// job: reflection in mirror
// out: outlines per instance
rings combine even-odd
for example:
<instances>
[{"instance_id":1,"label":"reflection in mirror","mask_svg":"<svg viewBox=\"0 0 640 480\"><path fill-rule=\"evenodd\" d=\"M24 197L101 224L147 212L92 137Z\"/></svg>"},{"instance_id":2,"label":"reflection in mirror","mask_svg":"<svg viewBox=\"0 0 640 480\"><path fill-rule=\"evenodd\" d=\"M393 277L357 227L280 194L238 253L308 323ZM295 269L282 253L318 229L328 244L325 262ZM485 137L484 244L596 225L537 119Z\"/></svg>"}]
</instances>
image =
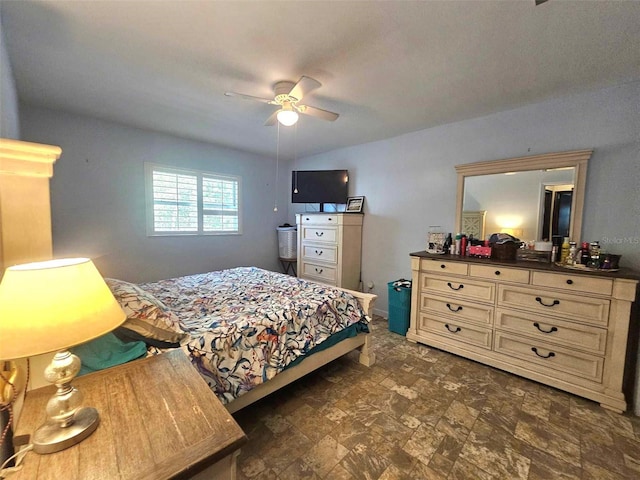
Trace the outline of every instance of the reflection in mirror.
<instances>
[{"instance_id":1,"label":"reflection in mirror","mask_svg":"<svg viewBox=\"0 0 640 480\"><path fill-rule=\"evenodd\" d=\"M560 243L560 239L564 237L569 237L571 214L574 184L555 185L544 185L544 195L541 214L542 222L538 237L544 240L555 240L554 243Z\"/></svg>"},{"instance_id":2,"label":"reflection in mirror","mask_svg":"<svg viewBox=\"0 0 640 480\"><path fill-rule=\"evenodd\" d=\"M552 236L568 236L574 183L574 168L567 169L551 169L503 173L490 175L470 176L465 178L462 216L464 233L473 233L475 238L483 239L494 233L504 232L519 238L524 241L533 240L550 240ZM481 223L478 214L483 213L484 228L480 228Z\"/></svg>"},{"instance_id":3,"label":"reflection in mirror","mask_svg":"<svg viewBox=\"0 0 640 480\"><path fill-rule=\"evenodd\" d=\"M588 162L593 150L578 150L459 165L455 167L458 177L456 219L455 226L456 232L473 233L474 237L485 239L493 233L506 232L525 241L558 239L567 236L576 241L580 239Z\"/></svg>"}]
</instances>

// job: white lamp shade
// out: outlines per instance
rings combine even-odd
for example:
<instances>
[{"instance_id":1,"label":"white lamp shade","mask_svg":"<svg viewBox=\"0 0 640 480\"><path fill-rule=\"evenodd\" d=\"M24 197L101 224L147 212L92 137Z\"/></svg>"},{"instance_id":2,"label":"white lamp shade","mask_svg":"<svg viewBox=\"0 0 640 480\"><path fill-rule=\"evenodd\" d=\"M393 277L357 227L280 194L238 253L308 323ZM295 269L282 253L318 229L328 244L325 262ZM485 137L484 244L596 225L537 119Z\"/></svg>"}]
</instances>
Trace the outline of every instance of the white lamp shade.
<instances>
[{"instance_id":1,"label":"white lamp shade","mask_svg":"<svg viewBox=\"0 0 640 480\"><path fill-rule=\"evenodd\" d=\"M0 360L19 358L66 349L110 332L124 322L126 316L91 260L84 258L46 261L14 266L7 269L0 285Z\"/></svg>"},{"instance_id":2,"label":"white lamp shade","mask_svg":"<svg viewBox=\"0 0 640 480\"><path fill-rule=\"evenodd\" d=\"M297 122L299 117L297 112L289 109L281 109L277 114L277 118L280 123L285 126L292 126Z\"/></svg>"}]
</instances>

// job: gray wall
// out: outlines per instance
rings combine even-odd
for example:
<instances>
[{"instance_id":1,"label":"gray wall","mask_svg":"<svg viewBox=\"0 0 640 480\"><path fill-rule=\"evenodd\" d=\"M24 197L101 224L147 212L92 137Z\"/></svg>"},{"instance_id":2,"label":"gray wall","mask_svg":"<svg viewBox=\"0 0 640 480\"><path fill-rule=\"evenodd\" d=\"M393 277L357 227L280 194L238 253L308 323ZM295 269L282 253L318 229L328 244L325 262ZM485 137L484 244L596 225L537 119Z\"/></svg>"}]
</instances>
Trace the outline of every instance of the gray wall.
<instances>
[{"instance_id":1,"label":"gray wall","mask_svg":"<svg viewBox=\"0 0 640 480\"><path fill-rule=\"evenodd\" d=\"M207 144L123 126L90 118L22 105L20 110L24 140L61 146L63 154L55 165L51 188L54 257L87 256L92 258L103 275L137 282L153 280L244 265L252 265L279 271L276 227L284 222L286 215L286 169L280 170L281 184L275 189L275 159L256 156ZM160 237L147 237L145 220L144 161L242 176L243 230L242 235ZM273 212L276 190L282 207L278 213Z\"/></svg>"},{"instance_id":2,"label":"gray wall","mask_svg":"<svg viewBox=\"0 0 640 480\"><path fill-rule=\"evenodd\" d=\"M297 161L297 169L320 169L345 168L349 169L350 195L365 195L362 282L373 281L379 298L376 308L385 313L387 309L386 282L402 277L410 278L409 253L425 249L429 225L440 225L447 231L453 231L456 205L456 182L455 165L481 161L579 149L595 149L589 165L582 237L586 240L599 240L606 249L623 255L622 265L640 269L640 113L640 82L586 94L574 95L484 117L428 129L385 140L329 152ZM300 206L289 204L289 222Z\"/></svg>"},{"instance_id":3,"label":"gray wall","mask_svg":"<svg viewBox=\"0 0 640 480\"><path fill-rule=\"evenodd\" d=\"M453 231L456 202L456 184L455 165L481 161L579 149L595 149L589 164L582 239L597 240L609 251L622 254L622 265L640 269L640 129L640 82L586 94L574 95L479 118L429 129L381 141L333 151L297 161L297 169L348 168L351 195L365 195L363 241L362 278L365 286L371 280L375 285L373 292L378 294L377 311L385 315L388 308L387 282L403 277L410 278L409 252L424 250L429 225L439 225L448 231ZM640 416L640 377L636 381L635 412ZM296 206L290 205L289 216L290 222ZM636 372L640 376L640 364Z\"/></svg>"},{"instance_id":4,"label":"gray wall","mask_svg":"<svg viewBox=\"0 0 640 480\"><path fill-rule=\"evenodd\" d=\"M4 138L19 139L20 132L19 128L18 105L17 94L12 69L6 48L6 42L2 26L1 8L0 11L0 138Z\"/></svg>"}]
</instances>

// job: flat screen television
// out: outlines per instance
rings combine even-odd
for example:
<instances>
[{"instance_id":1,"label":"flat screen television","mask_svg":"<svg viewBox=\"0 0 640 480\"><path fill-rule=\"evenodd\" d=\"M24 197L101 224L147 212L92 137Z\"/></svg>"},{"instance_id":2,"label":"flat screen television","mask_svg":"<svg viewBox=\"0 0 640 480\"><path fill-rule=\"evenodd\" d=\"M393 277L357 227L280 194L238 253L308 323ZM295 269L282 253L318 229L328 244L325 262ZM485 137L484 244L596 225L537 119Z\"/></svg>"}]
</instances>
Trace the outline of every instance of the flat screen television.
<instances>
[{"instance_id":1,"label":"flat screen television","mask_svg":"<svg viewBox=\"0 0 640 480\"><path fill-rule=\"evenodd\" d=\"M292 171L291 198L292 203L316 203L320 204L320 211L324 210L323 203L346 204L348 196L348 170L315 170L313 171Z\"/></svg>"}]
</instances>

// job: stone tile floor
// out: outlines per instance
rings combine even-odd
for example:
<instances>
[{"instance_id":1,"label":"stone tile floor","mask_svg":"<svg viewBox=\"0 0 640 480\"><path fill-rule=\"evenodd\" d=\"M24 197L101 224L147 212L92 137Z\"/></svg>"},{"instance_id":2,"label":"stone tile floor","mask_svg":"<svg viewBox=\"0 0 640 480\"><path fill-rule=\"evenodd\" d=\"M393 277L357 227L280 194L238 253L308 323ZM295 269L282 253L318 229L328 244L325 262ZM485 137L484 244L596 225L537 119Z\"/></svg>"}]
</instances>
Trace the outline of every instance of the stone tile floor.
<instances>
[{"instance_id":1,"label":"stone tile floor","mask_svg":"<svg viewBox=\"0 0 640 480\"><path fill-rule=\"evenodd\" d=\"M357 355L354 351L234 415L249 438L239 457L238 479L271 479L282 480L321 479L341 480L440 479L472 480L507 479L570 479L597 480L640 479L640 417L612 413L585 399L422 345L410 343L402 336L389 332L386 319L376 316L372 323L376 364L369 369L357 363Z\"/></svg>"}]
</instances>

